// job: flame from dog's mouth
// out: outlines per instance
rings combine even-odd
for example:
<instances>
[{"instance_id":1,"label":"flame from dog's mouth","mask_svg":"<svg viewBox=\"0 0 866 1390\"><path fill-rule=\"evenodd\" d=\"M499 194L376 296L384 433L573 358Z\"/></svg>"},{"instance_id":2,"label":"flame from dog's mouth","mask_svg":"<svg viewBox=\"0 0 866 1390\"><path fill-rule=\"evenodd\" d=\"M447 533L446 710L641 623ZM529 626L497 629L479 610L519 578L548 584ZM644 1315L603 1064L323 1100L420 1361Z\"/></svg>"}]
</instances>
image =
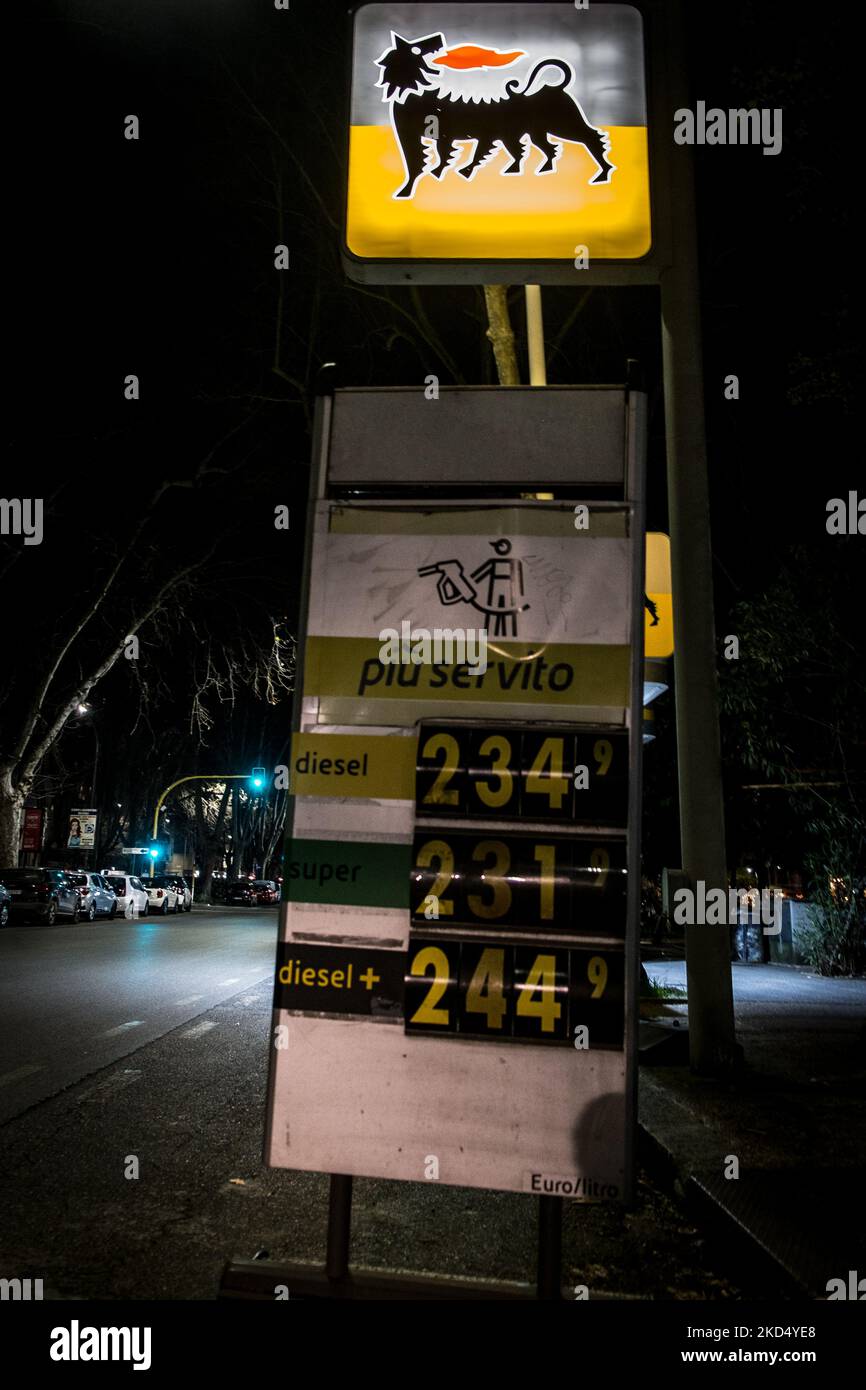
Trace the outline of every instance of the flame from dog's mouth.
<instances>
[{"instance_id":1,"label":"flame from dog's mouth","mask_svg":"<svg viewBox=\"0 0 866 1390\"><path fill-rule=\"evenodd\" d=\"M525 54L521 51L504 52L474 45L461 45L432 60L437 65L457 70L499 67L509 65Z\"/></svg>"}]
</instances>

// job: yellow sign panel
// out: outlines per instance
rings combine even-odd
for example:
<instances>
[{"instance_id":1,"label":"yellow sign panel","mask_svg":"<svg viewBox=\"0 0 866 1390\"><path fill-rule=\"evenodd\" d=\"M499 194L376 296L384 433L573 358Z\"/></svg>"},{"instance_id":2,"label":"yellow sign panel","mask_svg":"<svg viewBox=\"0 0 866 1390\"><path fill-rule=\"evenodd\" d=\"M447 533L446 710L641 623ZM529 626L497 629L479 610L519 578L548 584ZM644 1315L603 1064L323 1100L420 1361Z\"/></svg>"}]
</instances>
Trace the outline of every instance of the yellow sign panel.
<instances>
[{"instance_id":1,"label":"yellow sign panel","mask_svg":"<svg viewBox=\"0 0 866 1390\"><path fill-rule=\"evenodd\" d=\"M362 125L351 129L350 146L347 247L356 257L370 259L549 259L574 261L582 243L591 259L638 259L650 250L650 219L646 128L610 127L611 146L617 154L616 186L591 186L592 162L580 147L565 147L551 181L532 178L542 161L535 151L527 158L521 181L503 179L501 166L508 162L504 156L491 160L470 184L454 176L449 182L423 178L411 200L397 200L391 195L402 179L402 164L391 127Z\"/></svg>"},{"instance_id":2,"label":"yellow sign panel","mask_svg":"<svg viewBox=\"0 0 866 1390\"><path fill-rule=\"evenodd\" d=\"M346 238L347 251L358 261L475 260L479 261L548 260L577 268L598 260L638 260L652 248L642 16L632 5L598 3L580 11L572 4L421 4L362 4L355 18Z\"/></svg>"},{"instance_id":3,"label":"yellow sign panel","mask_svg":"<svg viewBox=\"0 0 866 1390\"><path fill-rule=\"evenodd\" d=\"M648 533L646 540L645 611L645 656L649 658L666 658L671 656L674 650L674 642L670 542L669 537L662 533Z\"/></svg>"},{"instance_id":4,"label":"yellow sign panel","mask_svg":"<svg viewBox=\"0 0 866 1390\"><path fill-rule=\"evenodd\" d=\"M408 737L295 733L292 739L290 790L294 795L384 799L413 799L417 741Z\"/></svg>"}]
</instances>

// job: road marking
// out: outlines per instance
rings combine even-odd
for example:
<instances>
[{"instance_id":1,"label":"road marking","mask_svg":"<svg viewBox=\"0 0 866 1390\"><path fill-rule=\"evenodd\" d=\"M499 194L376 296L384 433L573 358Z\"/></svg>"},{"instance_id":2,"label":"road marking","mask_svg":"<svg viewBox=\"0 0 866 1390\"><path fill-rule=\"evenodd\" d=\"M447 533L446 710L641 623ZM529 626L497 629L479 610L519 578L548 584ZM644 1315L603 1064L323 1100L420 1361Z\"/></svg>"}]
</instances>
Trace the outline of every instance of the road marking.
<instances>
[{"instance_id":1,"label":"road marking","mask_svg":"<svg viewBox=\"0 0 866 1390\"><path fill-rule=\"evenodd\" d=\"M240 977L231 977L218 983L217 987L220 987L240 982Z\"/></svg>"},{"instance_id":2,"label":"road marking","mask_svg":"<svg viewBox=\"0 0 866 1390\"><path fill-rule=\"evenodd\" d=\"M184 1032L181 1036L188 1039L194 1039L209 1031L217 1026L216 1022L205 1021L196 1025Z\"/></svg>"},{"instance_id":3,"label":"road marking","mask_svg":"<svg viewBox=\"0 0 866 1390\"><path fill-rule=\"evenodd\" d=\"M174 1006L178 1007L187 1005L198 1001L205 996L198 994L196 995L190 996L175 1002Z\"/></svg>"},{"instance_id":4,"label":"road marking","mask_svg":"<svg viewBox=\"0 0 866 1390\"><path fill-rule=\"evenodd\" d=\"M13 1071L0 1075L0 1086L11 1084L15 1082L43 1069L41 1065L33 1064L27 1064Z\"/></svg>"},{"instance_id":5,"label":"road marking","mask_svg":"<svg viewBox=\"0 0 866 1390\"><path fill-rule=\"evenodd\" d=\"M115 1036L135 1027L142 1026L144 1021L140 1020L133 1020L121 1024L104 1032L99 1036L106 1037Z\"/></svg>"},{"instance_id":6,"label":"road marking","mask_svg":"<svg viewBox=\"0 0 866 1390\"><path fill-rule=\"evenodd\" d=\"M241 1005L246 1006L259 1002L260 996L255 994L250 995L245 995L241 997L240 1002Z\"/></svg>"}]
</instances>

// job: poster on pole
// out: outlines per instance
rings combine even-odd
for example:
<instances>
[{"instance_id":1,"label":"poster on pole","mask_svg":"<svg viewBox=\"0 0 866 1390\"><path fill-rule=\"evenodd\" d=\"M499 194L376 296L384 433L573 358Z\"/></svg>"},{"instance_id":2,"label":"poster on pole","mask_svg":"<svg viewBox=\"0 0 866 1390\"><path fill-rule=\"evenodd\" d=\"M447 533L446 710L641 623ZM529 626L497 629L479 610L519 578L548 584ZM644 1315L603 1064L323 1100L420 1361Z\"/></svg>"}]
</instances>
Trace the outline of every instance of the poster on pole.
<instances>
[{"instance_id":1,"label":"poster on pole","mask_svg":"<svg viewBox=\"0 0 866 1390\"><path fill-rule=\"evenodd\" d=\"M92 849L95 845L97 820L97 809L71 808L69 815L69 822L67 840L67 848L74 849Z\"/></svg>"}]
</instances>

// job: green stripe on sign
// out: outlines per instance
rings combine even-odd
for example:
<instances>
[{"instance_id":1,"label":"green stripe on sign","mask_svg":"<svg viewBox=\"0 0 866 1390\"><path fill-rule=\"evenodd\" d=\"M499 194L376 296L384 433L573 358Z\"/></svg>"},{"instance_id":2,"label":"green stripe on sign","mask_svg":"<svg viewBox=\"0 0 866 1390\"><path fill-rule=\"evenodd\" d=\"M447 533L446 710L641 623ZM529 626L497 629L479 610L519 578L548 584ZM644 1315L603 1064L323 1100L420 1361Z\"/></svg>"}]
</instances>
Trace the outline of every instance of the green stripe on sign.
<instances>
[{"instance_id":1,"label":"green stripe on sign","mask_svg":"<svg viewBox=\"0 0 866 1390\"><path fill-rule=\"evenodd\" d=\"M295 839L290 842L284 880L284 898L294 902L409 909L409 878L411 863L411 844L401 844Z\"/></svg>"}]
</instances>

